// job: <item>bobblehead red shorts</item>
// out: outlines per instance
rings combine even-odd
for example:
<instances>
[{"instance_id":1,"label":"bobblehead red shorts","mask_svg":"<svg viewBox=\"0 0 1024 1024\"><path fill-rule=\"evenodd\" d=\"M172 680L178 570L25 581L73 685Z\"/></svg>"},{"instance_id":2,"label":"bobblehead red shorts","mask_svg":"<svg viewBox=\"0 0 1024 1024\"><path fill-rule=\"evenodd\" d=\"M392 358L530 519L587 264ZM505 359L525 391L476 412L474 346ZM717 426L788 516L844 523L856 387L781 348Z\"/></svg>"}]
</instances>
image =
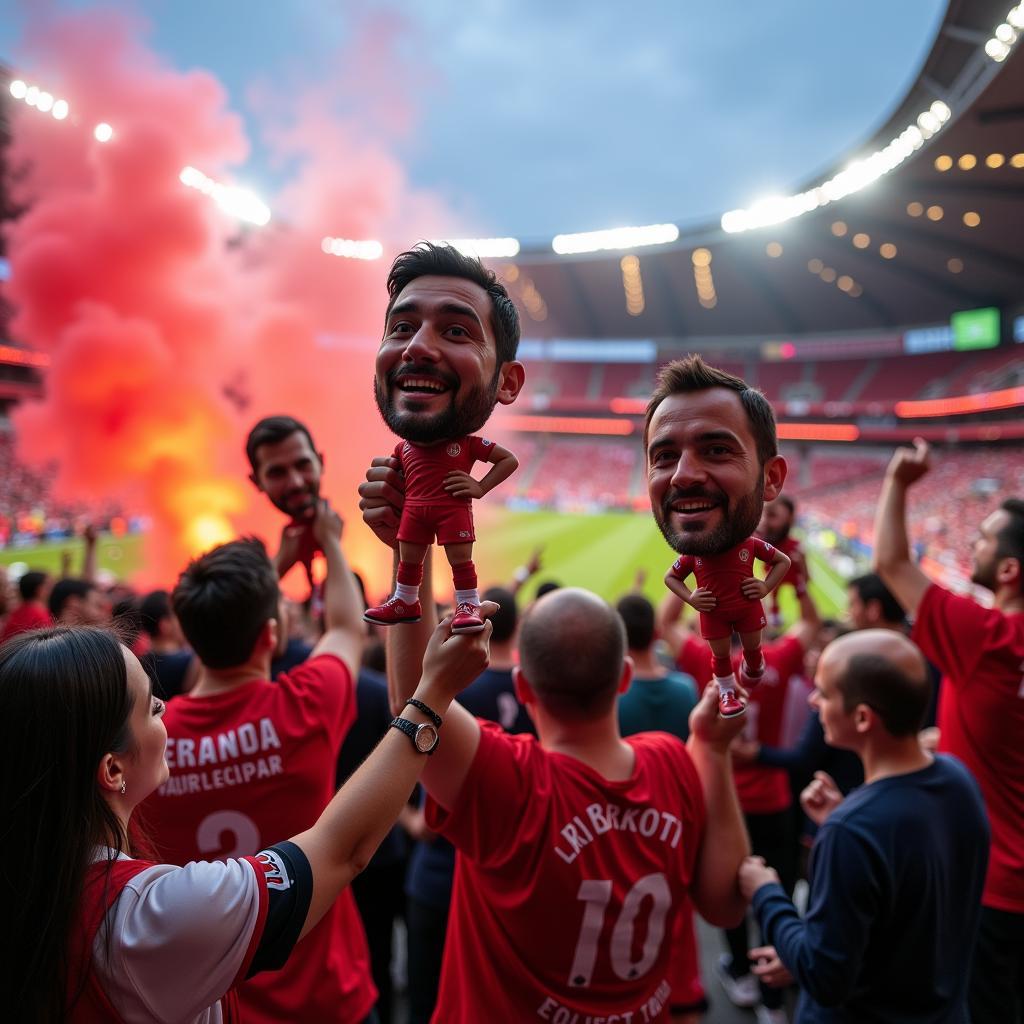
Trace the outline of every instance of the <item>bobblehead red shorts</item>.
<instances>
[{"instance_id":1,"label":"bobblehead red shorts","mask_svg":"<svg viewBox=\"0 0 1024 1024\"><path fill-rule=\"evenodd\" d=\"M428 545L433 543L436 534L437 543L443 545L475 542L471 505L461 506L437 507L407 506L403 509L398 532L398 540L414 544Z\"/></svg>"},{"instance_id":2,"label":"bobblehead red shorts","mask_svg":"<svg viewBox=\"0 0 1024 1024\"><path fill-rule=\"evenodd\" d=\"M752 601L748 610L720 614L700 612L700 625L701 635L704 640L712 640L730 637L733 631L740 633L754 632L763 628L766 624L763 607L760 601Z\"/></svg>"}]
</instances>

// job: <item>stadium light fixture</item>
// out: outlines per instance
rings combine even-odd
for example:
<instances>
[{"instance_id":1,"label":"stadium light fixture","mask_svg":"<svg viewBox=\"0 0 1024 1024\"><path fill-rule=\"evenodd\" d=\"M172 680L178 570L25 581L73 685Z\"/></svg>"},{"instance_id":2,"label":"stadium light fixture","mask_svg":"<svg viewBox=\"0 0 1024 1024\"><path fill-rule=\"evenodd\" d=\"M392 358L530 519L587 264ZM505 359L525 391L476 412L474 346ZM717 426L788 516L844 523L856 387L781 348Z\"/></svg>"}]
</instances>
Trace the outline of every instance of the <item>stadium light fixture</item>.
<instances>
[{"instance_id":1,"label":"stadium light fixture","mask_svg":"<svg viewBox=\"0 0 1024 1024\"><path fill-rule=\"evenodd\" d=\"M50 92L46 91L35 85L31 85L20 79L13 79L9 84L9 92L12 98L19 100L43 113L48 113L57 120L64 120L68 115L70 109L66 100L55 98Z\"/></svg>"},{"instance_id":2,"label":"stadium light fixture","mask_svg":"<svg viewBox=\"0 0 1024 1024\"><path fill-rule=\"evenodd\" d=\"M622 257L620 264L627 311L630 316L639 316L644 312L645 302L639 258L634 253Z\"/></svg>"},{"instance_id":3,"label":"stadium light fixture","mask_svg":"<svg viewBox=\"0 0 1024 1024\"><path fill-rule=\"evenodd\" d=\"M225 185L209 177L195 167L187 166L179 173L179 179L182 183L207 195L226 213L235 218L259 226L267 225L271 217L270 209L252 191L242 188Z\"/></svg>"},{"instance_id":4,"label":"stadium light fixture","mask_svg":"<svg viewBox=\"0 0 1024 1024\"><path fill-rule=\"evenodd\" d=\"M1004 62L1018 41L1020 32L1024 27L1024 2L1016 5L1008 11L1005 21L996 27L991 37L985 43L984 52L992 60L999 63Z\"/></svg>"},{"instance_id":5,"label":"stadium light fixture","mask_svg":"<svg viewBox=\"0 0 1024 1024\"><path fill-rule=\"evenodd\" d=\"M380 258L383 254L383 246L378 240L354 240L327 236L322 240L321 249L326 254L345 258L372 261Z\"/></svg>"},{"instance_id":6,"label":"stadium light fixture","mask_svg":"<svg viewBox=\"0 0 1024 1024\"><path fill-rule=\"evenodd\" d=\"M556 235L551 244L553 251L560 255L569 255L617 249L629 249L655 245L670 244L679 238L679 228L673 224L655 224L643 226L634 226L588 232Z\"/></svg>"},{"instance_id":7,"label":"stadium light fixture","mask_svg":"<svg viewBox=\"0 0 1024 1024\"><path fill-rule=\"evenodd\" d=\"M820 208L865 188L900 165L948 122L951 116L949 105L937 99L885 147L854 163L819 185L801 193L764 199L747 208L729 211L721 217L721 228L728 233L737 233L778 224Z\"/></svg>"},{"instance_id":8,"label":"stadium light fixture","mask_svg":"<svg viewBox=\"0 0 1024 1024\"><path fill-rule=\"evenodd\" d=\"M435 240L435 244L447 244L465 255L481 258L512 258L519 254L520 244L516 238L508 237L489 238L441 239Z\"/></svg>"}]
</instances>

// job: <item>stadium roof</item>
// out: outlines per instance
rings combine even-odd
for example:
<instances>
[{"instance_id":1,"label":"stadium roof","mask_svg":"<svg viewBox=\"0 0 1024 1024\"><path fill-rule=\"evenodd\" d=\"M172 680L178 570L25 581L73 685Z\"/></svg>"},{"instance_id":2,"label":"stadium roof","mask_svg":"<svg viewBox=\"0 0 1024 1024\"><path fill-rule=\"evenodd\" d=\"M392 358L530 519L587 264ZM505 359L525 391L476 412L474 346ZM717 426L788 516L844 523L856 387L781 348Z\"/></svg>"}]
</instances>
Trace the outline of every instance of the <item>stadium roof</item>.
<instances>
[{"instance_id":1,"label":"stadium roof","mask_svg":"<svg viewBox=\"0 0 1024 1024\"><path fill-rule=\"evenodd\" d=\"M548 246L525 247L504 274L526 313L525 334L552 337L686 339L691 342L856 331L945 321L955 311L986 306L1011 308L1024 298L1024 52L1023 43L998 60L985 52L996 27L1007 16L1008 0L951 0L936 41L912 87L883 125L830 173L804 184L799 191L812 190L853 162L880 151L915 124L926 128L919 148L867 187L775 225L728 233L719 222L680 229L679 239L669 244L576 255L558 255ZM940 125L929 110L948 117Z\"/></svg>"}]
</instances>

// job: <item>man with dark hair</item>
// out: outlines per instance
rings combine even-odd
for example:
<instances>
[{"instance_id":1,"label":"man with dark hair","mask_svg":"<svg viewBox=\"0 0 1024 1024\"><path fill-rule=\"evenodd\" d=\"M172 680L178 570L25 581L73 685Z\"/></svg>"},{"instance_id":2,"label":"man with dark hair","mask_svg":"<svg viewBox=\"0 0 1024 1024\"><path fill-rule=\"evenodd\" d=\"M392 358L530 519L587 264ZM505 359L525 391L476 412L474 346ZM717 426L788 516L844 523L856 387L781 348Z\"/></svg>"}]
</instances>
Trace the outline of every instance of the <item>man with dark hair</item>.
<instances>
[{"instance_id":1,"label":"man with dark hair","mask_svg":"<svg viewBox=\"0 0 1024 1024\"><path fill-rule=\"evenodd\" d=\"M144 596L138 608L138 615L141 628L150 638L149 651L144 659L144 664L151 667L157 681L156 693L165 701L186 691L193 680L189 671L195 657L186 645L180 624L171 606L170 595L166 590L155 590Z\"/></svg>"},{"instance_id":2,"label":"man with dark hair","mask_svg":"<svg viewBox=\"0 0 1024 1024\"><path fill-rule=\"evenodd\" d=\"M111 604L95 583L90 580L73 578L62 578L55 583L50 592L48 604L50 613L55 623L66 625L107 625L111 618Z\"/></svg>"},{"instance_id":3,"label":"man with dark hair","mask_svg":"<svg viewBox=\"0 0 1024 1024\"><path fill-rule=\"evenodd\" d=\"M43 572L30 570L22 575L18 582L18 586L21 604L9 615L0 638L0 643L19 633L52 625L53 619L46 606L46 593L50 580L49 576Z\"/></svg>"},{"instance_id":4,"label":"man with dark hair","mask_svg":"<svg viewBox=\"0 0 1024 1024\"><path fill-rule=\"evenodd\" d=\"M992 822L992 845L982 905L982 918L971 984L970 1009L973 1024L1019 1024L1024 1018L1024 742L1024 685L1024 502L1010 498L982 521L974 548L972 582L993 594L994 607L986 608L968 597L959 596L931 581L911 558L906 522L907 491L932 467L929 446L918 438L913 449L898 448L888 468L875 520L875 569L914 621L912 635L930 661L942 671L937 722L940 734L939 750L956 755L977 778Z\"/></svg>"},{"instance_id":5,"label":"man with dark hair","mask_svg":"<svg viewBox=\"0 0 1024 1024\"><path fill-rule=\"evenodd\" d=\"M907 626L905 611L878 574L870 573L851 579L847 585L847 593L848 599L847 614L854 629L885 628L906 630Z\"/></svg>"},{"instance_id":6,"label":"man with dark hair","mask_svg":"<svg viewBox=\"0 0 1024 1024\"><path fill-rule=\"evenodd\" d=\"M445 741L422 778L429 797L426 824L453 842L459 857L436 1019L451 1024L474 1024L482 1020L570 1019L618 1014L624 1020L663 1019L672 1000L667 975L671 930L682 907L690 898L712 923L734 925L745 909L736 892L735 871L749 848L731 779L728 745L742 724L719 718L715 693L710 687L692 716L689 746L666 734L646 734L623 741L618 728L615 696L628 685L631 673L621 621L607 604L586 591L564 588L537 601L522 620L515 683L541 738L512 736L456 707L445 721ZM374 463L360 489L365 522L394 549L402 497L396 470ZM412 676L434 624L430 606L420 622L388 631L388 663L396 706L411 693ZM430 593L430 560L426 561L424 585Z\"/></svg>"},{"instance_id":7,"label":"man with dark hair","mask_svg":"<svg viewBox=\"0 0 1024 1024\"><path fill-rule=\"evenodd\" d=\"M301 832L315 821L333 794L338 752L356 714L355 680L364 638L361 597L340 546L342 522L323 499L318 501L311 532L328 565L324 589L325 632L307 662L269 682L270 661L277 646L279 603L278 577L260 541L249 539L225 544L192 561L182 574L172 595L173 608L200 663L196 687L169 702L165 716L169 779L149 801L149 816L155 840L171 863L254 854L276 838ZM245 1020L259 1022L331 1020L349 1024L365 1021L376 1001L365 936L349 889L304 940L305 953L278 972L248 980L239 989Z\"/></svg>"},{"instance_id":8,"label":"man with dark hair","mask_svg":"<svg viewBox=\"0 0 1024 1024\"><path fill-rule=\"evenodd\" d=\"M280 579L298 562L303 564L312 585L311 565L317 551L312 532L312 523L319 499L324 460L323 453L317 450L309 430L303 423L293 417L280 415L265 418L256 423L247 437L246 452L251 468L249 479L289 520L283 529L279 549L273 560Z\"/></svg>"},{"instance_id":9,"label":"man with dark hair","mask_svg":"<svg viewBox=\"0 0 1024 1024\"><path fill-rule=\"evenodd\" d=\"M791 585L798 598L806 591L808 576L806 560L798 539L791 532L795 522L796 508L795 501L788 494L781 494L773 501L765 503L758 532L761 537L788 556L792 564L777 589L772 592L769 619L770 625L776 630L782 622L779 596L783 585Z\"/></svg>"},{"instance_id":10,"label":"man with dark hair","mask_svg":"<svg viewBox=\"0 0 1024 1024\"><path fill-rule=\"evenodd\" d=\"M820 827L811 853L809 902L802 920L770 867L759 857L748 858L739 872L743 894L752 900L767 945L750 951L756 973L772 984L799 984L798 1024L823 1024L843 1021L934 1022L966 1021L969 967L977 929L990 833L977 783L956 759L926 752L917 739L931 693L925 658L907 638L891 630L864 630L835 640L824 652L817 668L815 698L829 744L855 751L864 764L865 784L844 799L830 776L821 771L800 797L805 810Z\"/></svg>"},{"instance_id":11,"label":"man with dark hair","mask_svg":"<svg viewBox=\"0 0 1024 1024\"><path fill-rule=\"evenodd\" d=\"M424 243L396 258L388 278L389 299L384 336L376 358L375 393L379 411L390 430L403 440L389 458L374 462L403 473L403 500L399 535L399 563L394 593L383 605L366 610L367 621L383 625L413 622L420 616L419 594L426 551L436 538L452 566L456 610L453 633L483 630L473 553L472 501L485 495L514 472L519 463L510 451L475 434L487 421L496 404L512 404L523 386L524 368L515 358L519 339L518 313L492 271L451 247ZM476 461L492 464L480 481L469 474Z\"/></svg>"}]
</instances>

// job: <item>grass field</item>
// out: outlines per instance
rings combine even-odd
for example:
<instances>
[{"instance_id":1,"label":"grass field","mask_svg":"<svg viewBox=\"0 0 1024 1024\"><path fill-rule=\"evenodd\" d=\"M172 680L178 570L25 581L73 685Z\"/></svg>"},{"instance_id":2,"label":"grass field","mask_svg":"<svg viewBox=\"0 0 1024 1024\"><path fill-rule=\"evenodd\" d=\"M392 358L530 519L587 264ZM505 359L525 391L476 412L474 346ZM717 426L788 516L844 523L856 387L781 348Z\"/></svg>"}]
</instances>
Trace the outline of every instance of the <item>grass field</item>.
<instances>
[{"instance_id":1,"label":"grass field","mask_svg":"<svg viewBox=\"0 0 1024 1024\"><path fill-rule=\"evenodd\" d=\"M541 571L521 591L526 600L532 597L539 583L548 580L585 587L613 602L631 589L638 569L645 571L644 593L656 604L665 593L663 577L675 557L650 515L622 513L575 515L547 511L529 512L502 510L478 525L477 561L483 586L510 580L515 569L527 561L534 548L543 546ZM845 585L841 579L818 552L810 550L811 592L823 617L840 616L845 608ZM783 615L787 622L796 615L796 599L788 586L781 595Z\"/></svg>"},{"instance_id":2,"label":"grass field","mask_svg":"<svg viewBox=\"0 0 1024 1024\"><path fill-rule=\"evenodd\" d=\"M547 580L585 587L613 602L633 587L637 569L647 572L643 592L656 604L665 593L663 576L675 558L649 515L622 513L578 515L544 511L528 512L499 509L487 512L478 523L479 538L475 555L483 586L510 581L516 568L526 562L536 547L543 547L541 571L523 588L522 597L530 600L540 582ZM81 572L83 543L78 538L24 548L0 550L0 566L20 562L31 568L59 574L64 551L71 553L71 573ZM841 615L845 605L845 584L817 551L810 550L811 590L823 617ZM142 562L142 537L136 535L119 538L100 537L99 568L109 570L120 579L130 579ZM791 588L784 589L781 600L785 620L789 621L797 612Z\"/></svg>"},{"instance_id":3,"label":"grass field","mask_svg":"<svg viewBox=\"0 0 1024 1024\"><path fill-rule=\"evenodd\" d=\"M19 548L10 548L0 551L0 565L7 566L21 562L30 569L44 571L55 574L60 574L65 553L70 554L70 574L75 575L80 574L83 563L83 542L80 537ZM104 535L99 539L98 558L98 568L108 570L118 578L128 579L140 568L142 555L142 537L136 534L117 538Z\"/></svg>"}]
</instances>

